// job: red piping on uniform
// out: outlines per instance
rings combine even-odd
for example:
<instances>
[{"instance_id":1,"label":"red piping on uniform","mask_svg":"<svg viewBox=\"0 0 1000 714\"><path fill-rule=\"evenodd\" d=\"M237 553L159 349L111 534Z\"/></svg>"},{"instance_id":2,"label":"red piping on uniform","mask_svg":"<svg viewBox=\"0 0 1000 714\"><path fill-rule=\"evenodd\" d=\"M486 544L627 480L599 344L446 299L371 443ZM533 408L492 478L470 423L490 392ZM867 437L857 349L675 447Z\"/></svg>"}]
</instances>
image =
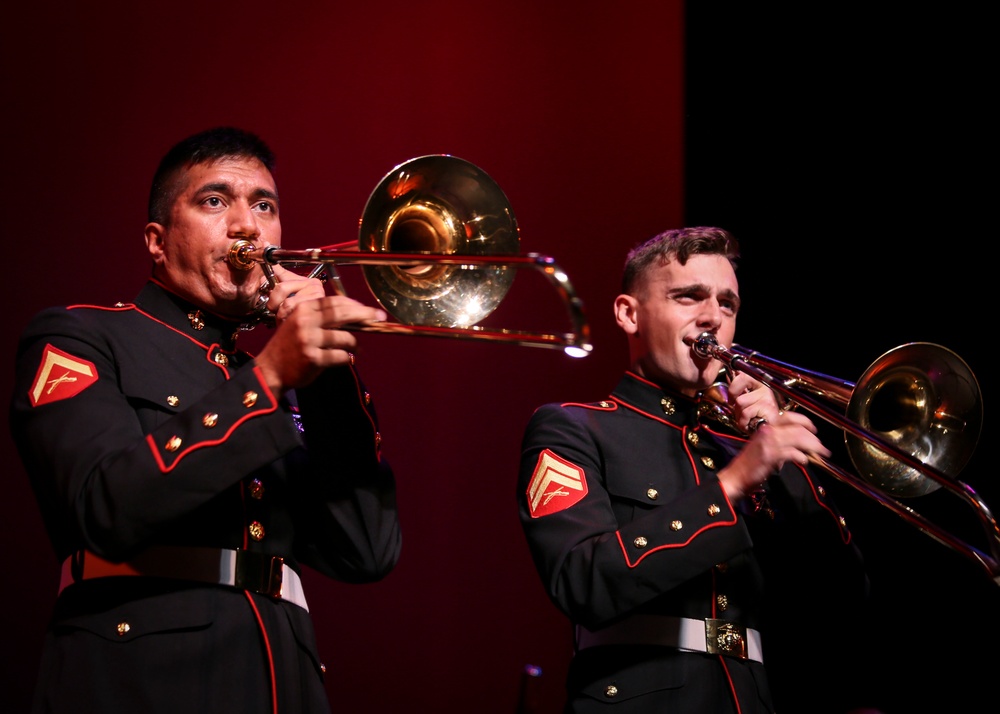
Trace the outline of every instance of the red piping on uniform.
<instances>
[{"instance_id":1,"label":"red piping on uniform","mask_svg":"<svg viewBox=\"0 0 1000 714\"><path fill-rule=\"evenodd\" d=\"M65 309L79 309L84 308L101 310L106 311L126 311L136 309L134 304L129 303L118 306L109 307L104 305L80 304L68 305Z\"/></svg>"},{"instance_id":2,"label":"red piping on uniform","mask_svg":"<svg viewBox=\"0 0 1000 714\"><path fill-rule=\"evenodd\" d=\"M734 512L732 520L718 521L695 531L686 541L674 544L659 546L642 554L634 563L629 560L627 548L622 538L620 531L616 531L616 535L624 556L627 566L634 569L644 559L650 555L664 549L669 549L683 547L687 546L700 534L714 528L734 525L738 522Z\"/></svg>"},{"instance_id":3,"label":"red piping on uniform","mask_svg":"<svg viewBox=\"0 0 1000 714\"><path fill-rule=\"evenodd\" d=\"M829 507L827 503L820 498L815 484L807 471L802 465L795 464L802 472L810 488L816 502L834 518L841 536L842 541L846 544L850 544L852 537L852 533L840 524L840 520L836 513Z\"/></svg>"},{"instance_id":4,"label":"red piping on uniform","mask_svg":"<svg viewBox=\"0 0 1000 714\"><path fill-rule=\"evenodd\" d=\"M146 440L149 445L154 457L160 468L161 472L167 473L173 470L185 455L204 447L217 445L226 441L236 428L248 419L275 411L275 407L249 414L235 422L232 426L220 439L209 441L203 441L188 448L178 454L176 459L168 466L161 458L158 449L153 441L152 435L147 435Z\"/></svg>"},{"instance_id":5,"label":"red piping on uniform","mask_svg":"<svg viewBox=\"0 0 1000 714\"><path fill-rule=\"evenodd\" d=\"M153 316L132 304L127 304L120 308L110 308L102 306L84 305L76 305L70 306L66 309L77 309L82 308L95 309L107 311L124 311L133 310L147 318L184 337L193 343L207 350L209 346L197 340L191 336Z\"/></svg>"},{"instance_id":6,"label":"red piping on uniform","mask_svg":"<svg viewBox=\"0 0 1000 714\"><path fill-rule=\"evenodd\" d=\"M215 348L218 347L221 354L235 354L235 352L230 352L222 349L218 343L214 343L206 347L205 359L210 365L220 369L227 380L231 378L230 377L228 369L214 360L211 356Z\"/></svg>"},{"instance_id":7,"label":"red piping on uniform","mask_svg":"<svg viewBox=\"0 0 1000 714\"><path fill-rule=\"evenodd\" d=\"M261 409L249 414L238 420L217 440L199 442L179 453L169 467L162 459L158 449L153 441L152 434L146 436L146 440L161 471L167 473L173 470L184 457L195 450L209 446L215 446L227 440L235 430L247 420L260 415L272 413L277 410L278 406L273 394L264 381L259 368L255 365L253 370L259 381L261 387L268 396L272 405L266 409Z\"/></svg>"},{"instance_id":8,"label":"red piping on uniform","mask_svg":"<svg viewBox=\"0 0 1000 714\"><path fill-rule=\"evenodd\" d=\"M623 407L627 408L641 415L669 426L674 429L680 429L682 428L664 419L656 416L613 397L610 397L610 399Z\"/></svg>"},{"instance_id":9,"label":"red piping on uniform","mask_svg":"<svg viewBox=\"0 0 1000 714\"><path fill-rule=\"evenodd\" d=\"M694 455L689 449L687 439L687 427L685 427L683 437L684 447L692 466L696 482L700 485L700 479L698 475ZM736 508L730 499L725 489L723 487L723 496L731 512L735 514Z\"/></svg>"},{"instance_id":10,"label":"red piping on uniform","mask_svg":"<svg viewBox=\"0 0 1000 714\"><path fill-rule=\"evenodd\" d=\"M719 655L718 658L725 673L736 710L736 714L741 714L742 710L740 704L732 679L729 669L724 656Z\"/></svg>"},{"instance_id":11,"label":"red piping on uniform","mask_svg":"<svg viewBox=\"0 0 1000 714\"><path fill-rule=\"evenodd\" d=\"M601 402L596 404L592 403L566 402L560 404L561 407L575 407L599 411L610 412L616 410L618 405L611 400L612 403L602 406Z\"/></svg>"},{"instance_id":12,"label":"red piping on uniform","mask_svg":"<svg viewBox=\"0 0 1000 714\"><path fill-rule=\"evenodd\" d=\"M698 474L697 467L694 456L688 446L686 435L687 427L685 426L682 430L682 441L686 454L688 457L692 470L696 485L700 485L700 478Z\"/></svg>"},{"instance_id":13,"label":"red piping on uniform","mask_svg":"<svg viewBox=\"0 0 1000 714\"><path fill-rule=\"evenodd\" d=\"M839 532L842 540L845 544L849 544L852 539L852 535L850 531L840 524L840 520L838 516L830 506L819 496L816 485L806 468L800 464L794 464L801 472L809 485L815 501L824 510L833 518ZM748 438L742 437L734 436L717 432L706 426L706 430L720 438L727 439L733 441L746 442Z\"/></svg>"},{"instance_id":14,"label":"red piping on uniform","mask_svg":"<svg viewBox=\"0 0 1000 714\"><path fill-rule=\"evenodd\" d=\"M724 671L736 709L736 714L740 714L741 710L740 704L728 665L724 656L718 654L718 660ZM712 592L710 609L712 619L717 618L717 605L718 601L717 590L717 580L714 567L710 572L711 582L711 592Z\"/></svg>"},{"instance_id":15,"label":"red piping on uniform","mask_svg":"<svg viewBox=\"0 0 1000 714\"><path fill-rule=\"evenodd\" d=\"M365 400L364 390L362 390L358 375L354 367L353 362L349 366L350 372L354 380L359 402L372 428L373 435L377 434L378 430L369 410L369 405ZM381 443L373 439L373 443L375 447L375 457L377 462L381 462Z\"/></svg>"},{"instance_id":16,"label":"red piping on uniform","mask_svg":"<svg viewBox=\"0 0 1000 714\"><path fill-rule=\"evenodd\" d=\"M272 714L278 714L278 710L276 677L274 669L273 655L266 629L257 607L249 591L244 590L244 593L248 600L256 618L264 643L264 647L268 664L271 694L272 698Z\"/></svg>"},{"instance_id":17,"label":"red piping on uniform","mask_svg":"<svg viewBox=\"0 0 1000 714\"><path fill-rule=\"evenodd\" d=\"M737 521L736 510L723 489L723 494L732 516L730 520L719 521L695 531L688 540L681 543L659 546L642 554L634 563L630 562L627 549L621 536L620 530L615 532L623 553L627 565L631 568L637 567L642 560L651 554L663 549L688 546L695 537L711 528L735 525ZM686 439L684 439L684 448L690 462L696 483L700 484L693 455L688 448ZM665 424L678 428L674 425L664 421ZM686 431L686 427L681 428L682 434ZM650 418L659 419L650 415ZM628 407L627 403L622 405Z\"/></svg>"}]
</instances>

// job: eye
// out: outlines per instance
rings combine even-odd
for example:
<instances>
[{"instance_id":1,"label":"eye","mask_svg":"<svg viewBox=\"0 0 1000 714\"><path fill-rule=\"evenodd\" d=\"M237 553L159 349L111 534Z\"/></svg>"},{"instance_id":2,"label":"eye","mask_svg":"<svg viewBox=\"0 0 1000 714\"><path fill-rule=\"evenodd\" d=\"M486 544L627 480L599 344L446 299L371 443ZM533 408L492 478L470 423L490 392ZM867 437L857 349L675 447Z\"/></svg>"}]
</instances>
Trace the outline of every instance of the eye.
<instances>
[{"instance_id":1,"label":"eye","mask_svg":"<svg viewBox=\"0 0 1000 714\"><path fill-rule=\"evenodd\" d=\"M686 291L675 294L674 299L683 304L692 304L704 299L706 296L696 291Z\"/></svg>"},{"instance_id":2,"label":"eye","mask_svg":"<svg viewBox=\"0 0 1000 714\"><path fill-rule=\"evenodd\" d=\"M212 207L218 207L222 205L222 201L219 197L215 196L207 197L204 202L207 206Z\"/></svg>"},{"instance_id":3,"label":"eye","mask_svg":"<svg viewBox=\"0 0 1000 714\"><path fill-rule=\"evenodd\" d=\"M262 212L268 213L272 213L276 212L276 207L271 202L265 201L260 201L255 207L257 211Z\"/></svg>"}]
</instances>

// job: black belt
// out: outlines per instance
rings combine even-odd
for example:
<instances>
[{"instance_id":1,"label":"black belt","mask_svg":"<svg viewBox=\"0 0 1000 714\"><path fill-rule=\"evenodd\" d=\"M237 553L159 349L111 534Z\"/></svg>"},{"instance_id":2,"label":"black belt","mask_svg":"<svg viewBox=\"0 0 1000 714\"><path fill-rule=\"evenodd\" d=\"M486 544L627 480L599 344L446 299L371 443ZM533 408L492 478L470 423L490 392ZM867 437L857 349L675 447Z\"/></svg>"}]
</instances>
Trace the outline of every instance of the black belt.
<instances>
[{"instance_id":1,"label":"black belt","mask_svg":"<svg viewBox=\"0 0 1000 714\"><path fill-rule=\"evenodd\" d=\"M75 582L103 577L126 576L160 577L226 585L289 601L309 611L299 576L281 557L264 555L243 550L162 546L148 549L133 560L117 563L103 559L89 551L80 551L63 562L59 592Z\"/></svg>"},{"instance_id":2,"label":"black belt","mask_svg":"<svg viewBox=\"0 0 1000 714\"><path fill-rule=\"evenodd\" d=\"M729 656L763 662L759 631L731 622L718 619L695 619L661 615L637 614L605 628L595 631L591 631L581 626L576 627L578 649L602 645L660 645L684 650Z\"/></svg>"}]
</instances>

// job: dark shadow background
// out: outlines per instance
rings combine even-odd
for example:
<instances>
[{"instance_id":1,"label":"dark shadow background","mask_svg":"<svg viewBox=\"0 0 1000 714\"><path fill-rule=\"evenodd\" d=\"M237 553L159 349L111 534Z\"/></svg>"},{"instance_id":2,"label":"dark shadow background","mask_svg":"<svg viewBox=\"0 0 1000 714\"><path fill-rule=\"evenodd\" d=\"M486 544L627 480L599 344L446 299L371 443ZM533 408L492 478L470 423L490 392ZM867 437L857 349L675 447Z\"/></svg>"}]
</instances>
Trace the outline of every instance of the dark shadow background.
<instances>
[{"instance_id":1,"label":"dark shadow background","mask_svg":"<svg viewBox=\"0 0 1000 714\"><path fill-rule=\"evenodd\" d=\"M742 239L741 295L744 300L737 340L770 356L855 383L885 351L910 342L933 342L960 354L978 379L985 407L981 439L960 477L989 505L1000 508L1000 489L986 453L996 434L992 419L992 376L986 342L994 325L990 304L996 238L992 170L997 155L988 87L995 81L995 52L985 40L985 17L966 8L889 9L881 3L804 6L781 11L747 3L688 3L687 21L685 223L725 225ZM831 687L860 685L885 712L970 711L995 676L996 608L1000 591L979 565L943 546L870 499L834 481L834 487L871 569L873 600L867 645L858 646L856 681L830 681ZM990 541L969 501L941 490L904 503L975 547L990 549ZM814 622L802 623L802 657L807 660L831 636L818 612ZM831 447L840 446L840 463L846 466L840 434L824 423Z\"/></svg>"},{"instance_id":2,"label":"dark shadow background","mask_svg":"<svg viewBox=\"0 0 1000 714\"><path fill-rule=\"evenodd\" d=\"M8 316L0 361L9 376L16 337L32 314L49 304L130 301L149 272L142 239L148 181L161 154L177 139L215 124L234 123L260 133L278 153L285 247L305 248L353 239L369 193L391 167L414 156L448 152L481 166L504 190L521 227L523 251L553 255L567 272L588 310L596 350L582 361L543 349L383 335L363 335L359 366L378 403L386 454L396 467L406 547L399 567L381 584L352 587L305 576L337 712L513 713L525 664L543 668L532 684L539 714L557 713L570 646L568 626L543 595L517 524L513 492L521 431L533 408L546 401L600 399L614 386L627 355L610 315L621 261L630 246L669 226L715 223L733 230L742 241L740 342L783 360L855 382L879 355L900 344L921 340L945 345L963 357L979 379L989 414L987 263L995 233L985 214L994 146L987 125L985 13L894 14L863 9L768 11L745 4L548 2L286 3L279 8L254 0L234 6L187 2L113 10L62 0L40 9L18 6L0 31L6 153ZM833 483L872 569L873 599L869 636L857 644L858 684L888 714L921 710L938 702L958 711L982 694L971 682L992 674L997 588L980 568L854 491ZM0 708L17 713L27 708L45 622L55 596L57 568L3 417L2 453L9 513L0 523L8 564L0 611L9 664L2 671ZM526 274L488 322L503 327L561 329L565 315L553 294ZM945 491L912 504L983 548L987 545L971 511ZM990 504L1000 500L981 445L961 475ZM819 614L803 627L803 658L830 637ZM343 269L352 295L369 301L364 283ZM831 428L827 443L838 448L841 434ZM994 433L986 419L981 444Z\"/></svg>"}]
</instances>

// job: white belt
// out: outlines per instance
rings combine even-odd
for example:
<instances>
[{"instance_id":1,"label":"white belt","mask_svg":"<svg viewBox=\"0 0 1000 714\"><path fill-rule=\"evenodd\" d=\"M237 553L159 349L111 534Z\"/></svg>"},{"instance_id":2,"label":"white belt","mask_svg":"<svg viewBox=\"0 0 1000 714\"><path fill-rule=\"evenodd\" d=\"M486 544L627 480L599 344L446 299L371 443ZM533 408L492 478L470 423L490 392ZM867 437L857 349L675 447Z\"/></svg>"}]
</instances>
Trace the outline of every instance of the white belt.
<instances>
[{"instance_id":1,"label":"white belt","mask_svg":"<svg viewBox=\"0 0 1000 714\"><path fill-rule=\"evenodd\" d=\"M149 549L130 561L118 563L108 561L88 551L81 551L63 561L59 592L73 583L96 578L118 576L140 576L179 579L231 586L288 601L308 610L301 581L297 573L278 556L269 556L242 550L189 547L155 547Z\"/></svg>"},{"instance_id":2,"label":"white belt","mask_svg":"<svg viewBox=\"0 0 1000 714\"><path fill-rule=\"evenodd\" d=\"M763 662L759 631L727 621L718 619L696 619L647 614L636 614L601 630L591 631L578 625L576 631L578 649L602 645L659 645L690 651L723 655Z\"/></svg>"}]
</instances>

